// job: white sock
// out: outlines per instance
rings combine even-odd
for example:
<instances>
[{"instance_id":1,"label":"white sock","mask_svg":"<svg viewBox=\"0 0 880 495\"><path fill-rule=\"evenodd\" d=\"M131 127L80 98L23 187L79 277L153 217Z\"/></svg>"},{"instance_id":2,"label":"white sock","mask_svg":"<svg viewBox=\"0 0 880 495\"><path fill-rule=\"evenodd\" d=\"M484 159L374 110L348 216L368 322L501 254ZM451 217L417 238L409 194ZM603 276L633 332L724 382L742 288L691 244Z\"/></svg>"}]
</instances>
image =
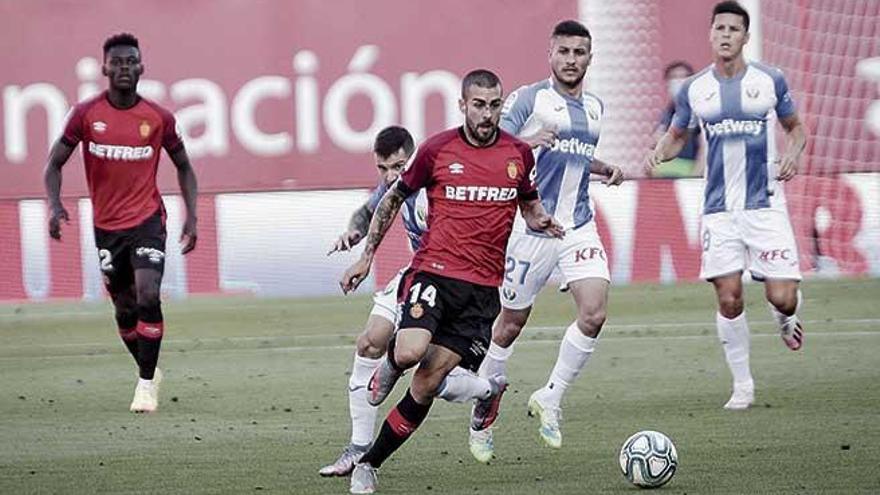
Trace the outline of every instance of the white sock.
<instances>
[{"instance_id":1,"label":"white sock","mask_svg":"<svg viewBox=\"0 0 880 495\"><path fill-rule=\"evenodd\" d=\"M560 345L558 357L549 379L542 391L542 397L552 406L558 407L566 390L575 380L587 363L594 350L597 339L585 336L578 327L577 322L573 322L568 328Z\"/></svg>"},{"instance_id":2,"label":"white sock","mask_svg":"<svg viewBox=\"0 0 880 495\"><path fill-rule=\"evenodd\" d=\"M491 342L486 355L479 369L479 377L488 378L493 376L502 375L506 376L506 363L513 352L513 344L506 348L499 346L495 342Z\"/></svg>"},{"instance_id":3,"label":"white sock","mask_svg":"<svg viewBox=\"0 0 880 495\"><path fill-rule=\"evenodd\" d=\"M374 371L381 364L381 359L374 359L358 356L356 353L349 382L349 410L352 424L351 443L357 446L366 446L372 443L378 408L368 404L368 396L367 385Z\"/></svg>"},{"instance_id":4,"label":"white sock","mask_svg":"<svg viewBox=\"0 0 880 495\"><path fill-rule=\"evenodd\" d=\"M740 315L732 319L728 319L719 313L716 314L716 323L718 336L722 344L726 360L734 380L734 386L742 386L752 383L752 377L750 372L749 363L750 334L744 310Z\"/></svg>"},{"instance_id":5,"label":"white sock","mask_svg":"<svg viewBox=\"0 0 880 495\"><path fill-rule=\"evenodd\" d=\"M791 315L785 315L778 310L773 304L768 303L771 313L779 328L782 331L790 330L798 321L797 315L801 308L803 300L802 293L799 289L797 292L797 302L795 312Z\"/></svg>"},{"instance_id":6,"label":"white sock","mask_svg":"<svg viewBox=\"0 0 880 495\"><path fill-rule=\"evenodd\" d=\"M148 379L140 378L139 376L137 387L139 388L144 387L149 388L153 387L153 381L152 379Z\"/></svg>"},{"instance_id":7,"label":"white sock","mask_svg":"<svg viewBox=\"0 0 880 495\"><path fill-rule=\"evenodd\" d=\"M492 387L488 379L480 377L460 367L456 367L450 371L443 381L438 389L437 396L438 397L450 402L466 402L475 399L486 399L491 395Z\"/></svg>"}]
</instances>

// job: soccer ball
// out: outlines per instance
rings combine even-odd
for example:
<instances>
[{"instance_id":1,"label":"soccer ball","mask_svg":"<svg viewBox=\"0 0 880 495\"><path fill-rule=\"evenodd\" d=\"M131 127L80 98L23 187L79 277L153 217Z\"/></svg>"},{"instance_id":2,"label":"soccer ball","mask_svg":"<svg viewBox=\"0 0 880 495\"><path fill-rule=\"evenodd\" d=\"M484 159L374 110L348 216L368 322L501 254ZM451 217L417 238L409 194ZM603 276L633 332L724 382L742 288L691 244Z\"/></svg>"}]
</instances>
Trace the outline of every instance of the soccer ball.
<instances>
[{"instance_id":1,"label":"soccer ball","mask_svg":"<svg viewBox=\"0 0 880 495\"><path fill-rule=\"evenodd\" d=\"M619 456L619 466L626 479L637 486L645 488L655 488L666 484L674 475L677 469L678 461L676 449L672 442L665 434L656 431L646 430L635 433L626 440L621 448Z\"/></svg>"}]
</instances>

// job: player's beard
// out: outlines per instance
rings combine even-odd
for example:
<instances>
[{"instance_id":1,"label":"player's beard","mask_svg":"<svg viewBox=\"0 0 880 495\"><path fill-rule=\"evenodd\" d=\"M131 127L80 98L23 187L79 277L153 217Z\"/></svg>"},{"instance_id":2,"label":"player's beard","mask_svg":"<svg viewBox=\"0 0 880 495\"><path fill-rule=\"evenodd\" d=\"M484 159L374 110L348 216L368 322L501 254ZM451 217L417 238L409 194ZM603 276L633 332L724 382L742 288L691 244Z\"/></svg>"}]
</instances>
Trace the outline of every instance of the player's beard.
<instances>
[{"instance_id":1,"label":"player's beard","mask_svg":"<svg viewBox=\"0 0 880 495\"><path fill-rule=\"evenodd\" d=\"M490 142L494 139L497 133L497 126L489 124L491 126L491 130L486 138L482 138L479 130L486 127L479 125L473 125L468 123L469 130L472 137L477 143L481 145L485 145Z\"/></svg>"},{"instance_id":2,"label":"player's beard","mask_svg":"<svg viewBox=\"0 0 880 495\"><path fill-rule=\"evenodd\" d=\"M563 78L564 73L561 73L554 70L554 75L557 82L561 85L567 88L572 89L577 88L582 82L586 74L586 71L583 71L572 83L564 79Z\"/></svg>"}]
</instances>

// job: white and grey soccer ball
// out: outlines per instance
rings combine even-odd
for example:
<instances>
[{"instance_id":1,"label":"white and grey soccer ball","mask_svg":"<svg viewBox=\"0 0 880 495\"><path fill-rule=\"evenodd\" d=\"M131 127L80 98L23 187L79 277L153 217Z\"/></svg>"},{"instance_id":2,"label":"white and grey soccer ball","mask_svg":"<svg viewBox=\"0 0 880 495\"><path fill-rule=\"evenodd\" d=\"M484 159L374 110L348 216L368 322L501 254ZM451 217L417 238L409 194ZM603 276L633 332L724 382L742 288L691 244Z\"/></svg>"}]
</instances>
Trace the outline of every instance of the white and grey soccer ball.
<instances>
[{"instance_id":1,"label":"white and grey soccer ball","mask_svg":"<svg viewBox=\"0 0 880 495\"><path fill-rule=\"evenodd\" d=\"M634 434L627 439L621 448L619 456L619 466L626 479L637 486L645 488L657 488L670 481L678 468L678 460L676 448L670 439L664 434L656 431L644 430Z\"/></svg>"}]
</instances>

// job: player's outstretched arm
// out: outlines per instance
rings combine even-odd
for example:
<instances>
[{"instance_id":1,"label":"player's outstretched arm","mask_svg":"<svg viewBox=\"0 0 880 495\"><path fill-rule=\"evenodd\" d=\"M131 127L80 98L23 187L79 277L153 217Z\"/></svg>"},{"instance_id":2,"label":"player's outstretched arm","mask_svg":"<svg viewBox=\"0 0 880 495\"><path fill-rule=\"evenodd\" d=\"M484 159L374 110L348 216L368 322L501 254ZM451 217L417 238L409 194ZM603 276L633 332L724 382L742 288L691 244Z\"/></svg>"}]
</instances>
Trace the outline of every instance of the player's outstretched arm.
<instances>
[{"instance_id":1,"label":"player's outstretched arm","mask_svg":"<svg viewBox=\"0 0 880 495\"><path fill-rule=\"evenodd\" d=\"M591 164L590 172L605 177L602 182L610 186L616 186L622 183L625 177L621 168L598 159L594 158Z\"/></svg>"},{"instance_id":2,"label":"player's outstretched arm","mask_svg":"<svg viewBox=\"0 0 880 495\"><path fill-rule=\"evenodd\" d=\"M346 232L342 233L336 240L327 254L328 256L338 251L347 251L358 244L367 234L373 214L373 212L370 208L370 201L368 200L353 213L350 219Z\"/></svg>"},{"instance_id":3,"label":"player's outstretched arm","mask_svg":"<svg viewBox=\"0 0 880 495\"><path fill-rule=\"evenodd\" d=\"M785 152L778 158L777 169L778 173L777 180L787 181L794 177L798 171L800 158L806 144L806 130L796 114L793 114L784 118L780 118L780 123L784 128L787 138L787 144Z\"/></svg>"},{"instance_id":4,"label":"player's outstretched arm","mask_svg":"<svg viewBox=\"0 0 880 495\"><path fill-rule=\"evenodd\" d=\"M197 183L196 177L185 149L182 146L174 152L169 155L176 168L178 181L184 200L186 207L186 217L180 239L182 245L181 254L187 254L195 248L197 239L197 218L196 213Z\"/></svg>"},{"instance_id":5,"label":"player's outstretched arm","mask_svg":"<svg viewBox=\"0 0 880 495\"><path fill-rule=\"evenodd\" d=\"M645 166L648 171L651 171L662 163L673 159L680 153L686 143L688 131L672 125L658 142L654 149L648 154L645 160Z\"/></svg>"},{"instance_id":6,"label":"player's outstretched arm","mask_svg":"<svg viewBox=\"0 0 880 495\"><path fill-rule=\"evenodd\" d=\"M553 217L546 212L540 200L540 199L521 200L519 203L521 213L529 228L536 231L543 232L555 238L563 238L565 233L563 226Z\"/></svg>"},{"instance_id":7,"label":"player's outstretched arm","mask_svg":"<svg viewBox=\"0 0 880 495\"><path fill-rule=\"evenodd\" d=\"M69 215L63 205L60 197L62 180L62 168L69 158L76 146L71 146L59 139L53 146L50 152L47 164L44 171L44 183L47 194L50 214L49 215L48 227L50 237L56 240L61 240L61 230L60 221L69 222Z\"/></svg>"},{"instance_id":8,"label":"player's outstretched arm","mask_svg":"<svg viewBox=\"0 0 880 495\"><path fill-rule=\"evenodd\" d=\"M346 294L356 289L368 274L376 251L394 220L406 197L405 193L397 187L391 187L386 193L378 205L372 219L365 243L364 251L358 261L346 270L340 282L341 290Z\"/></svg>"}]
</instances>

